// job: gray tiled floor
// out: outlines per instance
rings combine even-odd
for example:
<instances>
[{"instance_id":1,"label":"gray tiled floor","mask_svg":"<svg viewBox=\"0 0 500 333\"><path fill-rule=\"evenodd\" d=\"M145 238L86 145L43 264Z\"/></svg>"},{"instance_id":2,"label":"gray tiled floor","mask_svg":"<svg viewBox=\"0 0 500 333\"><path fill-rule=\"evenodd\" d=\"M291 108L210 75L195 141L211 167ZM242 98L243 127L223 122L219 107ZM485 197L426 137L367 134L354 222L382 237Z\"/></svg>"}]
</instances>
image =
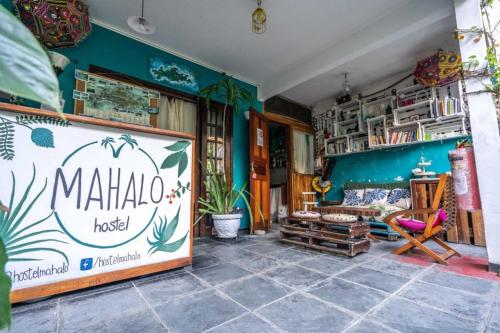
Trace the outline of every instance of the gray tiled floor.
<instances>
[{"instance_id":1,"label":"gray tiled floor","mask_svg":"<svg viewBox=\"0 0 500 333\"><path fill-rule=\"evenodd\" d=\"M338 257L305 250L281 243L272 234L262 238L245 237L236 242L222 242L209 239L196 240L194 248L195 254L192 267L135 279L115 284L72 293L31 304L14 306L12 332L211 332L215 333L314 332L375 333L382 332L481 332L500 333L500 283L440 271L437 264L426 267L401 262L388 252L398 246L398 242L373 242L370 252L353 258ZM456 249L465 254L484 256L484 248L461 246Z\"/></svg>"}]
</instances>

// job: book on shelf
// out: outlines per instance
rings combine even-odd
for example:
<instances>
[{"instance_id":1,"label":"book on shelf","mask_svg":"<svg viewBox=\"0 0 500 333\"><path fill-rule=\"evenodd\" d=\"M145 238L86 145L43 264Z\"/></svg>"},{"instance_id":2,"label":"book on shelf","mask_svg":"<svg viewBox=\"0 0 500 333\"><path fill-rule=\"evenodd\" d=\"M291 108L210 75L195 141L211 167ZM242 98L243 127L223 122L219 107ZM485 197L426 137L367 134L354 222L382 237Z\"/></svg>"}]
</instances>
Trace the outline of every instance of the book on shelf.
<instances>
[{"instance_id":1,"label":"book on shelf","mask_svg":"<svg viewBox=\"0 0 500 333\"><path fill-rule=\"evenodd\" d=\"M328 152L331 154L342 154L347 152L347 143L345 142L334 142L328 144Z\"/></svg>"},{"instance_id":2,"label":"book on shelf","mask_svg":"<svg viewBox=\"0 0 500 333\"><path fill-rule=\"evenodd\" d=\"M432 105L432 111L436 117L448 116L462 113L461 112L461 107L459 99L454 97L449 97L447 96L443 99L435 99Z\"/></svg>"},{"instance_id":3,"label":"book on shelf","mask_svg":"<svg viewBox=\"0 0 500 333\"><path fill-rule=\"evenodd\" d=\"M371 137L371 145L373 146L386 144L386 141L385 136L381 135L376 135Z\"/></svg>"},{"instance_id":4,"label":"book on shelf","mask_svg":"<svg viewBox=\"0 0 500 333\"><path fill-rule=\"evenodd\" d=\"M413 130L400 131L396 131L392 132L390 142L390 144L398 144L414 142L419 140L418 129L411 129Z\"/></svg>"}]
</instances>

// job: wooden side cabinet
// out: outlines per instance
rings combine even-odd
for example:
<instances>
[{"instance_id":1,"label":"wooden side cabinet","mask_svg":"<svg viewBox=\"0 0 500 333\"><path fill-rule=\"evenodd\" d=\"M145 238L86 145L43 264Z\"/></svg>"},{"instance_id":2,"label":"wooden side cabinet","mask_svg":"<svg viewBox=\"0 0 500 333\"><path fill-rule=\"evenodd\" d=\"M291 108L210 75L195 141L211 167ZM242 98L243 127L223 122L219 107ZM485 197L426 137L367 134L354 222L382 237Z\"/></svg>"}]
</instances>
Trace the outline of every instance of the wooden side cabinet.
<instances>
[{"instance_id":1,"label":"wooden side cabinet","mask_svg":"<svg viewBox=\"0 0 500 333\"><path fill-rule=\"evenodd\" d=\"M481 246L486 246L484 231L484 226L482 214L482 210L470 211L457 209L454 214L450 214L451 218L456 218L457 220L455 226L448 230L444 235L445 240L456 243L471 244ZM440 179L434 178L430 178L426 179L412 179L410 183L412 199L412 206L414 209L419 208L429 208L431 206L438 183ZM427 219L427 215L422 214L415 217L418 219L424 221Z\"/></svg>"}]
</instances>

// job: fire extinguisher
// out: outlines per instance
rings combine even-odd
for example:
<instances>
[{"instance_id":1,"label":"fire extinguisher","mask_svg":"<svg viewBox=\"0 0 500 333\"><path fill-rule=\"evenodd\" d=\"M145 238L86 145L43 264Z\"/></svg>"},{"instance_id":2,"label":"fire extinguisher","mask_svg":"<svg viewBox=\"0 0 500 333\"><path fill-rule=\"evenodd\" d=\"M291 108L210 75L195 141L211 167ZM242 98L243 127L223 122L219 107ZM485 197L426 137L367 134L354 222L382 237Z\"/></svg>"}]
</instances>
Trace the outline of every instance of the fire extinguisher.
<instances>
[{"instance_id":1,"label":"fire extinguisher","mask_svg":"<svg viewBox=\"0 0 500 333\"><path fill-rule=\"evenodd\" d=\"M467 147L459 146L459 148L450 151L448 155L451 166L457 204L457 208L470 211L481 209L481 204L477 178L473 147L469 146Z\"/></svg>"}]
</instances>

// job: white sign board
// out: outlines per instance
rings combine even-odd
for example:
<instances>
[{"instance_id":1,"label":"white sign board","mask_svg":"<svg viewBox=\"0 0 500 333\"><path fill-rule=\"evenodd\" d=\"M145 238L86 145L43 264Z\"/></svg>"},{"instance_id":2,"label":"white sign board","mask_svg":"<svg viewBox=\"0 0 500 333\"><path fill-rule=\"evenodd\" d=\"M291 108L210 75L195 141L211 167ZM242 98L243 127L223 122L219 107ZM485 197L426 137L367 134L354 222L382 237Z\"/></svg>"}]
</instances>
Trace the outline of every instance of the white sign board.
<instances>
[{"instance_id":1,"label":"white sign board","mask_svg":"<svg viewBox=\"0 0 500 333\"><path fill-rule=\"evenodd\" d=\"M264 139L263 130L261 128L257 128L257 146L263 147L264 145Z\"/></svg>"},{"instance_id":2,"label":"white sign board","mask_svg":"<svg viewBox=\"0 0 500 333\"><path fill-rule=\"evenodd\" d=\"M5 270L12 280L14 291L39 286L147 265L162 263L191 256L192 158L193 140L80 123L75 121L68 124L57 118L0 111L0 141L7 142L0 150L0 201L10 209L10 213L0 213L0 235L5 243L9 259Z\"/></svg>"}]
</instances>

